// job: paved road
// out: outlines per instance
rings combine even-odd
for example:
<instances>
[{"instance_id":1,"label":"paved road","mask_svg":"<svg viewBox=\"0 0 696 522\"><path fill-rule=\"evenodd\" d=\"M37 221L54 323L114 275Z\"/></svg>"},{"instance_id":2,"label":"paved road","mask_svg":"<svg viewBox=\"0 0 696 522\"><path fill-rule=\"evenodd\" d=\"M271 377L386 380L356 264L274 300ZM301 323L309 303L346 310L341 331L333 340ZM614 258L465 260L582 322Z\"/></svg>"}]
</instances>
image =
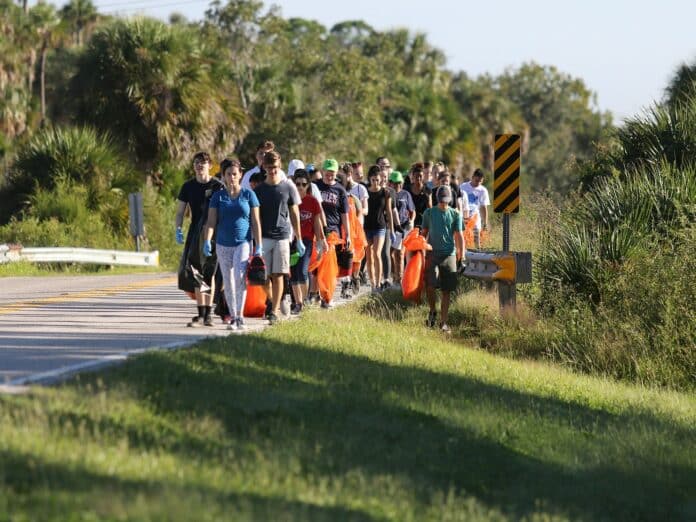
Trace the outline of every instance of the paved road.
<instances>
[{"instance_id":1,"label":"paved road","mask_svg":"<svg viewBox=\"0 0 696 522\"><path fill-rule=\"evenodd\" d=\"M13 386L36 382L50 382L70 371L75 371L125 359L129 355L153 347L173 348L189 344L208 336L225 336L238 333L227 331L217 317L215 327L187 328L186 324L196 312L195 303L176 288L175 274L151 274L138 275L0 278L0 385ZM248 319L248 331L259 331L267 322L259 319Z\"/></svg>"}]
</instances>

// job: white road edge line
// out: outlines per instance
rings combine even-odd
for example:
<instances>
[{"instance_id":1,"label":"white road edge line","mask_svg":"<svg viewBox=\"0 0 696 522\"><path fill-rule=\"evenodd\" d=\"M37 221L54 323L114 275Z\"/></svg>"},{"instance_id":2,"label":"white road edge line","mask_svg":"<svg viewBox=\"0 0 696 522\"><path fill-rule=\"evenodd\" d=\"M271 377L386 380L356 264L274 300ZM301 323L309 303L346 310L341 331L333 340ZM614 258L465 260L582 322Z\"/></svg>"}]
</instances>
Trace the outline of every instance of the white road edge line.
<instances>
[{"instance_id":1,"label":"white road edge line","mask_svg":"<svg viewBox=\"0 0 696 522\"><path fill-rule=\"evenodd\" d=\"M103 369L107 367L121 363L133 356L152 351L164 351L173 350L193 345L204 339L211 338L215 338L215 336L208 336L210 337L175 342L160 346L156 346L132 350L118 354L109 355L101 357L95 360L87 361L32 375L15 379L3 384L7 388L28 386L33 384L44 385L54 384L64 380L82 371L94 371Z\"/></svg>"}]
</instances>

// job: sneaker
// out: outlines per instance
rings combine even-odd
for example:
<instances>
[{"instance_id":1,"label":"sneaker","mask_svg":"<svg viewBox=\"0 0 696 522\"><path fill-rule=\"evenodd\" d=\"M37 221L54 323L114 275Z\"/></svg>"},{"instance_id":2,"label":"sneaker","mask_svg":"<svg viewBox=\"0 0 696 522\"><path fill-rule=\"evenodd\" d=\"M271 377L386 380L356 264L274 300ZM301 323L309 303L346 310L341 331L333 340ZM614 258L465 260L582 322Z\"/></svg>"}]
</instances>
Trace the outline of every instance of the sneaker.
<instances>
[{"instance_id":1,"label":"sneaker","mask_svg":"<svg viewBox=\"0 0 696 522\"><path fill-rule=\"evenodd\" d=\"M320 307L323 309L329 309L334 307L333 303L325 301L322 298Z\"/></svg>"},{"instance_id":2,"label":"sneaker","mask_svg":"<svg viewBox=\"0 0 696 522\"><path fill-rule=\"evenodd\" d=\"M342 283L341 294L341 298L346 299L351 299L352 295L349 288L349 283L345 282Z\"/></svg>"},{"instance_id":3,"label":"sneaker","mask_svg":"<svg viewBox=\"0 0 696 522\"><path fill-rule=\"evenodd\" d=\"M197 316L194 316L188 324L187 322L187 327L198 327L202 326L203 322L201 317Z\"/></svg>"},{"instance_id":4,"label":"sneaker","mask_svg":"<svg viewBox=\"0 0 696 522\"><path fill-rule=\"evenodd\" d=\"M426 322L426 326L430 328L434 327L436 323L436 311L432 311L428 313L428 318Z\"/></svg>"},{"instance_id":5,"label":"sneaker","mask_svg":"<svg viewBox=\"0 0 696 522\"><path fill-rule=\"evenodd\" d=\"M205 318L203 322L203 325L207 327L210 327L214 326L214 325L212 317L209 316Z\"/></svg>"},{"instance_id":6,"label":"sneaker","mask_svg":"<svg viewBox=\"0 0 696 522\"><path fill-rule=\"evenodd\" d=\"M449 326L445 323L441 323L440 328L440 330L444 333L451 333L451 330Z\"/></svg>"},{"instance_id":7,"label":"sneaker","mask_svg":"<svg viewBox=\"0 0 696 522\"><path fill-rule=\"evenodd\" d=\"M292 306L290 313L292 315L299 315L302 311L303 305L301 304L296 304Z\"/></svg>"},{"instance_id":8,"label":"sneaker","mask_svg":"<svg viewBox=\"0 0 696 522\"><path fill-rule=\"evenodd\" d=\"M382 293L382 289L379 287L372 287L371 292L373 294L378 294Z\"/></svg>"},{"instance_id":9,"label":"sneaker","mask_svg":"<svg viewBox=\"0 0 696 522\"><path fill-rule=\"evenodd\" d=\"M235 331L239 329L238 328L236 322L236 321L234 322L230 322L227 326L227 330Z\"/></svg>"},{"instance_id":10,"label":"sneaker","mask_svg":"<svg viewBox=\"0 0 696 522\"><path fill-rule=\"evenodd\" d=\"M290 311L290 307L288 298L284 295L280 303L280 313L286 316L289 315Z\"/></svg>"},{"instance_id":11,"label":"sneaker","mask_svg":"<svg viewBox=\"0 0 696 522\"><path fill-rule=\"evenodd\" d=\"M225 315L222 320L223 324L230 325L232 321L232 317L229 315Z\"/></svg>"},{"instance_id":12,"label":"sneaker","mask_svg":"<svg viewBox=\"0 0 696 522\"><path fill-rule=\"evenodd\" d=\"M354 296L358 294L360 290L360 279L357 277L353 277L351 281L351 285Z\"/></svg>"},{"instance_id":13,"label":"sneaker","mask_svg":"<svg viewBox=\"0 0 696 522\"><path fill-rule=\"evenodd\" d=\"M270 325L273 325L277 323L278 322L278 318L276 314L275 313L271 311L268 316L268 320Z\"/></svg>"},{"instance_id":14,"label":"sneaker","mask_svg":"<svg viewBox=\"0 0 696 522\"><path fill-rule=\"evenodd\" d=\"M242 317L238 317L235 319L235 323L238 330L244 330L246 329L246 325L244 320Z\"/></svg>"},{"instance_id":15,"label":"sneaker","mask_svg":"<svg viewBox=\"0 0 696 522\"><path fill-rule=\"evenodd\" d=\"M380 289L383 291L388 290L391 286L389 282L387 281L383 281L380 286Z\"/></svg>"}]
</instances>

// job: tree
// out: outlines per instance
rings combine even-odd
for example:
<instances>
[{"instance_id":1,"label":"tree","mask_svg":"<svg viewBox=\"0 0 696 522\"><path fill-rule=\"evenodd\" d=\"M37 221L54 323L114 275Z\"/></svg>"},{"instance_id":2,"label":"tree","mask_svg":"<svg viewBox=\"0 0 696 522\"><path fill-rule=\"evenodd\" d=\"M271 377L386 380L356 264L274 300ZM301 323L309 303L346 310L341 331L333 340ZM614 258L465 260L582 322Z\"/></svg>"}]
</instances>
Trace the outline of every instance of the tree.
<instances>
[{"instance_id":1,"label":"tree","mask_svg":"<svg viewBox=\"0 0 696 522\"><path fill-rule=\"evenodd\" d=\"M84 34L85 30L89 30L96 22L98 18L97 10L91 0L70 0L60 11L61 18L68 24L71 29L74 41L77 46L81 46L84 41Z\"/></svg>"},{"instance_id":2,"label":"tree","mask_svg":"<svg viewBox=\"0 0 696 522\"><path fill-rule=\"evenodd\" d=\"M685 63L680 66L675 73L670 82L665 90L665 101L668 106L673 107L679 104L688 103L693 103L696 96L696 62L689 65Z\"/></svg>"},{"instance_id":3,"label":"tree","mask_svg":"<svg viewBox=\"0 0 696 522\"><path fill-rule=\"evenodd\" d=\"M159 21L144 18L116 21L95 34L78 63L78 69L71 86L74 99L78 100L78 120L108 131L124 143L138 165L150 174L158 163L172 161L181 164L187 162L196 150L207 150L216 155L222 155L233 149L246 130L246 115L239 105L235 90L229 84L217 49L207 46L195 29L183 26L170 27Z\"/></svg>"},{"instance_id":4,"label":"tree","mask_svg":"<svg viewBox=\"0 0 696 522\"><path fill-rule=\"evenodd\" d=\"M611 126L611 114L598 112L595 94L589 90L582 80L561 72L555 67L529 63L515 69L509 69L496 80L500 94L514 103L529 126L529 150L523 164L524 174L529 178L529 185L535 190L549 190L559 194L564 194L577 187L578 180L571 174L574 160L584 160L592 156L594 143L598 142Z\"/></svg>"}]
</instances>

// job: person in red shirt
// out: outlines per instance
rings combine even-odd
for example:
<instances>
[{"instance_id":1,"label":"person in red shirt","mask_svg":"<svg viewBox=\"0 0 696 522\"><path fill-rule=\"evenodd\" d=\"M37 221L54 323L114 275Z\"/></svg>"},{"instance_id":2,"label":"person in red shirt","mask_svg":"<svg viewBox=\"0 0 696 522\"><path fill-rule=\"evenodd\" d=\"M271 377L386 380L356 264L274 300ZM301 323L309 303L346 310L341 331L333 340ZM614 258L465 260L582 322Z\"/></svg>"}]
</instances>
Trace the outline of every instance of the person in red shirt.
<instances>
[{"instance_id":1,"label":"person in red shirt","mask_svg":"<svg viewBox=\"0 0 696 522\"><path fill-rule=\"evenodd\" d=\"M294 173L293 179L301 198L301 203L299 207L300 217L300 227L302 237L297 239L303 241L305 248L305 252L291 268L291 286L295 301L290 313L297 316L302 310L304 301L308 294L308 268L314 240L318 241L321 251L328 252L328 246L322 225L322 207L318 200L310 193L309 186L310 182L309 175L305 169L297 169Z\"/></svg>"}]
</instances>

